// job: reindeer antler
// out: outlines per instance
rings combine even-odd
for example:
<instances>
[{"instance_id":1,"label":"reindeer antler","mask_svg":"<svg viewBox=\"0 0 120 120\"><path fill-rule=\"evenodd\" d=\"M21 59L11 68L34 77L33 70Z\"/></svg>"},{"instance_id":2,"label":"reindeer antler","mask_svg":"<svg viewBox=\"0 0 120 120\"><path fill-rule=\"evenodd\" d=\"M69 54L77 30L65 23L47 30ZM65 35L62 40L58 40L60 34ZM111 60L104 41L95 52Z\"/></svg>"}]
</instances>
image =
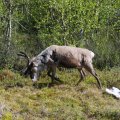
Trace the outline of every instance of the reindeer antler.
<instances>
[{"instance_id":1,"label":"reindeer antler","mask_svg":"<svg viewBox=\"0 0 120 120\"><path fill-rule=\"evenodd\" d=\"M16 54L19 56L21 56L27 59L27 67L29 65L30 61L30 57L24 52L20 51L20 52Z\"/></svg>"}]
</instances>

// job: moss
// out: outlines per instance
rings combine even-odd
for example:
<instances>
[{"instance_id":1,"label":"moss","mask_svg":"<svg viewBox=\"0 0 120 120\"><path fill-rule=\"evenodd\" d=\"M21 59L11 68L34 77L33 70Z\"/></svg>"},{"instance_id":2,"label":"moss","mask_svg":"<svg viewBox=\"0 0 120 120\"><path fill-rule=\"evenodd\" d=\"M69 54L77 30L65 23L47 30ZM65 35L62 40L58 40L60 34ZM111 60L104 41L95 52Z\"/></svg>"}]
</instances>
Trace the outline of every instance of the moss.
<instances>
[{"instance_id":1,"label":"moss","mask_svg":"<svg viewBox=\"0 0 120 120\"><path fill-rule=\"evenodd\" d=\"M10 77L5 77L4 80L0 81L0 102L1 100L0 106L0 112L2 116L2 119L7 120L13 119L18 120L27 120L25 119L34 120L32 119L39 120L39 119L46 120L57 120L55 119L64 120L86 120L90 119L95 120L107 120L112 119L110 120L115 120L119 119L120 115L120 111L119 106L120 106L120 102L110 95L106 94L105 92L101 91L97 88L95 79L91 75L87 75L86 79L83 81L77 86L75 86L75 84L78 80L79 79L79 75L77 71L76 70L72 72L66 72L58 71L58 75L60 75L60 78L63 82L63 84L53 84L55 85L49 87L47 84L51 81L49 77L44 72L43 74L36 85L37 87L34 86L29 78L25 78L16 73L14 73L14 75L12 79L8 78ZM115 70L105 71L97 71L98 74L102 82L104 88L108 86L115 85L119 87L120 80L119 79L120 74L116 68ZM24 86L17 85L18 82ZM114 73L115 75L112 74ZM7 90L6 88L7 85Z\"/></svg>"},{"instance_id":2,"label":"moss","mask_svg":"<svg viewBox=\"0 0 120 120\"><path fill-rule=\"evenodd\" d=\"M7 112L2 116L2 120L12 120L12 113L8 112Z\"/></svg>"}]
</instances>

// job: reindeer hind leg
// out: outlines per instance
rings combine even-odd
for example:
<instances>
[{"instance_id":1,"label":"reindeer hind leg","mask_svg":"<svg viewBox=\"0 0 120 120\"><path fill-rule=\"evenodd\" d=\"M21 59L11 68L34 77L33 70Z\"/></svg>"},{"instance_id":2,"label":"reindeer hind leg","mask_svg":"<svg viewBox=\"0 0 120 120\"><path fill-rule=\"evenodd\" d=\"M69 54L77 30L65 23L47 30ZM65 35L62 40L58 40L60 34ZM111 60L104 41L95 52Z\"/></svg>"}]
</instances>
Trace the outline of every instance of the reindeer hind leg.
<instances>
[{"instance_id":1,"label":"reindeer hind leg","mask_svg":"<svg viewBox=\"0 0 120 120\"><path fill-rule=\"evenodd\" d=\"M101 83L93 67L92 63L85 63L85 67L87 71L88 71L94 76L97 81L98 85L98 86L101 90L102 86Z\"/></svg>"}]
</instances>

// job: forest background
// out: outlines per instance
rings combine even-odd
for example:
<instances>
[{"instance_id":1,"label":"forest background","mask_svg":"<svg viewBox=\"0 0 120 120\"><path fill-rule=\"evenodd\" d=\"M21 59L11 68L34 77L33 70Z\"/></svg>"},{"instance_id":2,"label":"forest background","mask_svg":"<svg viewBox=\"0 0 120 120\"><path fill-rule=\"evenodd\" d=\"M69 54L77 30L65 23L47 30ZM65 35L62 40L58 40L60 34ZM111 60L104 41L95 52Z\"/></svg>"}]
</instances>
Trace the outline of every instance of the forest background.
<instances>
[{"instance_id":1,"label":"forest background","mask_svg":"<svg viewBox=\"0 0 120 120\"><path fill-rule=\"evenodd\" d=\"M0 64L1 69L6 66L12 69L14 65L17 58L17 54L20 50L26 52L29 56L33 56L38 54L44 49L50 45L54 44L61 45L67 45L87 48L91 50L96 54L94 62L95 66L100 69L109 68L113 67L120 66L120 7L120 0L1 0L0 5Z\"/></svg>"}]
</instances>

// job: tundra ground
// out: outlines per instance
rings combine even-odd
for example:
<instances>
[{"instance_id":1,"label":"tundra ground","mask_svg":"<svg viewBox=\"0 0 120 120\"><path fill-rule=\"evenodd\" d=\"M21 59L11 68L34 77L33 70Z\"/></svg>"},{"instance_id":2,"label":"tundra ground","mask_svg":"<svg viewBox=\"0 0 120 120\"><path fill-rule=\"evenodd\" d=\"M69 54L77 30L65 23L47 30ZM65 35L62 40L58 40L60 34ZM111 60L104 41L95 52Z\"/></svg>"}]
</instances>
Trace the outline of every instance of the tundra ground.
<instances>
[{"instance_id":1,"label":"tundra ground","mask_svg":"<svg viewBox=\"0 0 120 120\"><path fill-rule=\"evenodd\" d=\"M106 94L104 90L105 90L106 87L110 87L114 86L120 88L120 68L114 68L110 70L97 71L98 74L103 86L103 90L102 91L98 89L96 85L96 81L92 76L88 74L85 80L81 82L78 86L75 86L75 85L79 79L79 73L75 70L71 72L66 71L60 72L62 71L57 71L58 75L63 82L62 84L56 82L55 84L48 84L52 81L50 79L46 74L46 72L44 72L36 84L33 84L30 78L25 78L17 73L15 73L10 70L1 70L0 73L0 119L3 120L119 120L120 118L120 100L117 99L111 95Z\"/></svg>"}]
</instances>

